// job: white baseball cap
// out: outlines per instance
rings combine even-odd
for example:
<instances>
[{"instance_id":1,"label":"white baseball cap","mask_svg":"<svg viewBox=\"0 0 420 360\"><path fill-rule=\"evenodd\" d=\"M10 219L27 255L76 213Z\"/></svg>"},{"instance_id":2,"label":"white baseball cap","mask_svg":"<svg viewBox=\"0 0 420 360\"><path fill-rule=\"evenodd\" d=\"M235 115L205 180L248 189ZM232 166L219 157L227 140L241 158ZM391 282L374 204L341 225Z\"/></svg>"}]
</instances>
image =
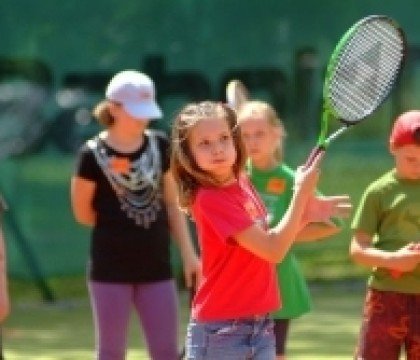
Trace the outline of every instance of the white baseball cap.
<instances>
[{"instance_id":1,"label":"white baseball cap","mask_svg":"<svg viewBox=\"0 0 420 360\"><path fill-rule=\"evenodd\" d=\"M113 76L106 89L106 98L121 104L124 109L127 113L135 118L142 119L157 119L162 117L162 112L155 100L155 87L153 82L150 77L140 72L132 70L124 70Z\"/></svg>"}]
</instances>

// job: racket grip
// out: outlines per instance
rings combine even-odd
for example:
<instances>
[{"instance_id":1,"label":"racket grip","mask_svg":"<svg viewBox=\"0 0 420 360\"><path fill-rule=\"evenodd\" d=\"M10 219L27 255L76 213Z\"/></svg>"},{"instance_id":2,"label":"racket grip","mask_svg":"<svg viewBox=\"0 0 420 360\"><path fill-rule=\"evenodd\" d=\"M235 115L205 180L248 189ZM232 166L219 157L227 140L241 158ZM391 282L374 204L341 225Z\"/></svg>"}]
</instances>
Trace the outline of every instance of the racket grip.
<instances>
[{"instance_id":1,"label":"racket grip","mask_svg":"<svg viewBox=\"0 0 420 360\"><path fill-rule=\"evenodd\" d=\"M304 164L305 168L306 168L310 166L315 158L318 154L325 151L325 149L323 146L319 146L319 145L315 147L314 147L311 152L306 161L305 166Z\"/></svg>"}]
</instances>

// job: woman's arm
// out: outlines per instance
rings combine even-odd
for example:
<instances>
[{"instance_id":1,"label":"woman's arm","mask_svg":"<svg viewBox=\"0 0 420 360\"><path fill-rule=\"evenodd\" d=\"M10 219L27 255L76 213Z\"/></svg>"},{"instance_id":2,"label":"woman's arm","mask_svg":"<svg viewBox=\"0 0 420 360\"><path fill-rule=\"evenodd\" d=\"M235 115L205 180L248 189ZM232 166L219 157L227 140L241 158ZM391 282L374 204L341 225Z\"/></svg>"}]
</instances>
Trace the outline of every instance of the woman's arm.
<instances>
[{"instance_id":1,"label":"woman's arm","mask_svg":"<svg viewBox=\"0 0 420 360\"><path fill-rule=\"evenodd\" d=\"M93 226L96 221L96 214L92 206L93 198L96 188L96 183L76 176L71 178L71 202L73 213L77 222L87 226Z\"/></svg>"},{"instance_id":2,"label":"woman's arm","mask_svg":"<svg viewBox=\"0 0 420 360\"><path fill-rule=\"evenodd\" d=\"M185 281L187 287L196 287L193 281L200 282L201 272L200 263L195 251L186 219L185 215L178 206L176 184L171 171L167 171L164 175L164 200L167 208L170 230L174 240L179 248L183 262Z\"/></svg>"}]
</instances>

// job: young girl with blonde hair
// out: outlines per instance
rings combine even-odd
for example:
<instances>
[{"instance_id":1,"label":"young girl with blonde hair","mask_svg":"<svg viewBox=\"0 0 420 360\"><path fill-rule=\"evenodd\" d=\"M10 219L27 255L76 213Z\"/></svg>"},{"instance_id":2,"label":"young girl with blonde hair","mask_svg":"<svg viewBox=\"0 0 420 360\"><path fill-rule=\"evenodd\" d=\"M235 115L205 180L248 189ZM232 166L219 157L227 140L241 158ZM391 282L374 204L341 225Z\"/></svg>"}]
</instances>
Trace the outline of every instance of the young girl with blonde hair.
<instances>
[{"instance_id":1,"label":"young girl with blonde hair","mask_svg":"<svg viewBox=\"0 0 420 360\"><path fill-rule=\"evenodd\" d=\"M286 134L283 124L274 108L266 102L255 100L247 102L238 109L238 121L249 160L246 167L249 177L262 199L267 209L269 226L275 226L284 215L293 196L293 187L295 175L294 171L284 163L284 141ZM296 318L310 311L311 306L309 290L292 248L277 266L277 277L282 297L282 306L273 313L274 323L274 332L276 340L276 355L278 360L286 360L286 352L285 345L291 319ZM317 240L337 233L341 229L332 222L309 223L298 232L296 242Z\"/></svg>"}]
</instances>

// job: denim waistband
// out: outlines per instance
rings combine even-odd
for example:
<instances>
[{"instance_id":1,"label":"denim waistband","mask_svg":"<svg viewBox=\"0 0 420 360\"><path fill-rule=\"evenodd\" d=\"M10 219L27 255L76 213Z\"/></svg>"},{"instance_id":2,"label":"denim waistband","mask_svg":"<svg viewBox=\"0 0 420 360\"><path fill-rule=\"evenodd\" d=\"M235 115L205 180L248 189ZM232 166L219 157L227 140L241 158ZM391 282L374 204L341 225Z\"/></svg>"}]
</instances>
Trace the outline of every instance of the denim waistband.
<instances>
[{"instance_id":1,"label":"denim waistband","mask_svg":"<svg viewBox=\"0 0 420 360\"><path fill-rule=\"evenodd\" d=\"M253 321L258 321L267 319L271 316L267 313L266 314L254 315L243 317L241 317L233 319L231 320L246 321L248 320Z\"/></svg>"},{"instance_id":2,"label":"denim waistband","mask_svg":"<svg viewBox=\"0 0 420 360\"><path fill-rule=\"evenodd\" d=\"M250 322L266 320L271 318L269 313L265 313L267 314L251 315L242 317L230 318L214 320L206 320L202 321L192 318L191 320L196 322L205 323L213 323L218 322L216 323L225 322Z\"/></svg>"}]
</instances>

